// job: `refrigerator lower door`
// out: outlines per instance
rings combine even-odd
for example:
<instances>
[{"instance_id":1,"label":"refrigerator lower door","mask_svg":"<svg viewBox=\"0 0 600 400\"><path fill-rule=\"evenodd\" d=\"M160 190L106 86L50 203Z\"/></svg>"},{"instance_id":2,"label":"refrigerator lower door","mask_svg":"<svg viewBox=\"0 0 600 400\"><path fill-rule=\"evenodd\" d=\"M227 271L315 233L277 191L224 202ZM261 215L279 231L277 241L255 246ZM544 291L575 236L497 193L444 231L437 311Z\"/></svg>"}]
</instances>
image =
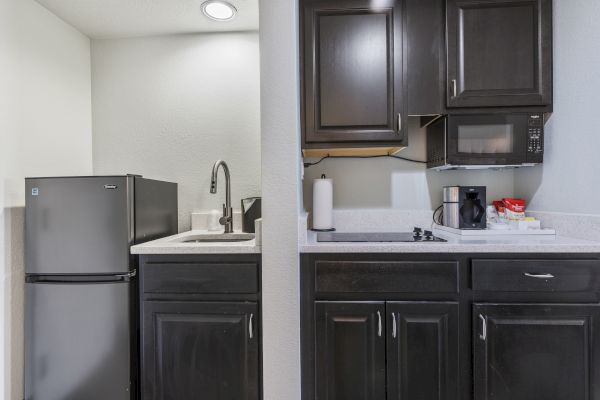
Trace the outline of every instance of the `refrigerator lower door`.
<instances>
[{"instance_id":1,"label":"refrigerator lower door","mask_svg":"<svg viewBox=\"0 0 600 400\"><path fill-rule=\"evenodd\" d=\"M70 283L26 283L25 350L25 400L131 400L131 334L130 301L131 282L113 283Z\"/></svg>"}]
</instances>

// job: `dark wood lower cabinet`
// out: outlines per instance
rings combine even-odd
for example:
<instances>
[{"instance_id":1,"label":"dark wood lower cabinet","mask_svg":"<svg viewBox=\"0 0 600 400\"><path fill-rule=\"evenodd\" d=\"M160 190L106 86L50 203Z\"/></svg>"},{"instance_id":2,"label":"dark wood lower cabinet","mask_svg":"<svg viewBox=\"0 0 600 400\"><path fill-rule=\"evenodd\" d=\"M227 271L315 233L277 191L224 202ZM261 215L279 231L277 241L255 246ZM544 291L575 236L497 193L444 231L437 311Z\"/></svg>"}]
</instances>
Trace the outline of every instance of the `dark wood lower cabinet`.
<instances>
[{"instance_id":1,"label":"dark wood lower cabinet","mask_svg":"<svg viewBox=\"0 0 600 400\"><path fill-rule=\"evenodd\" d=\"M302 254L301 272L303 400L600 400L600 254Z\"/></svg>"},{"instance_id":2,"label":"dark wood lower cabinet","mask_svg":"<svg viewBox=\"0 0 600 400\"><path fill-rule=\"evenodd\" d=\"M475 304L473 308L474 322L474 375L475 400L593 400L600 399L600 305L583 304L561 305L501 304Z\"/></svg>"},{"instance_id":3,"label":"dark wood lower cabinet","mask_svg":"<svg viewBox=\"0 0 600 400\"><path fill-rule=\"evenodd\" d=\"M385 377L385 329L384 324L385 302L316 302L316 395L318 400L386 400Z\"/></svg>"},{"instance_id":4,"label":"dark wood lower cabinet","mask_svg":"<svg viewBox=\"0 0 600 400\"><path fill-rule=\"evenodd\" d=\"M157 255L140 256L140 309L141 323L140 394L140 400L260 400L262 395L260 306L261 256L253 254L231 255Z\"/></svg>"},{"instance_id":5,"label":"dark wood lower cabinet","mask_svg":"<svg viewBox=\"0 0 600 400\"><path fill-rule=\"evenodd\" d=\"M144 310L144 342L143 357L146 368L143 389L145 399L166 400L200 399L207 400L259 400L258 375L259 368L258 341L255 322L257 318L258 309L256 303L222 303L154 301L145 303Z\"/></svg>"},{"instance_id":6,"label":"dark wood lower cabinet","mask_svg":"<svg viewBox=\"0 0 600 400\"><path fill-rule=\"evenodd\" d=\"M144 304L144 340L143 357L146 368L143 389L145 399L166 400L200 399L207 400L258 400L258 374L259 368L258 341L255 322L257 318L258 309L256 303L220 303L154 301Z\"/></svg>"},{"instance_id":7,"label":"dark wood lower cabinet","mask_svg":"<svg viewBox=\"0 0 600 400\"><path fill-rule=\"evenodd\" d=\"M459 307L457 303L401 302L387 302L388 323L389 327L387 338L388 347L387 362L387 400L458 400L458 342L459 338L458 323Z\"/></svg>"},{"instance_id":8,"label":"dark wood lower cabinet","mask_svg":"<svg viewBox=\"0 0 600 400\"><path fill-rule=\"evenodd\" d=\"M316 397L320 400L458 400L458 303L403 302L316 302Z\"/></svg>"}]
</instances>

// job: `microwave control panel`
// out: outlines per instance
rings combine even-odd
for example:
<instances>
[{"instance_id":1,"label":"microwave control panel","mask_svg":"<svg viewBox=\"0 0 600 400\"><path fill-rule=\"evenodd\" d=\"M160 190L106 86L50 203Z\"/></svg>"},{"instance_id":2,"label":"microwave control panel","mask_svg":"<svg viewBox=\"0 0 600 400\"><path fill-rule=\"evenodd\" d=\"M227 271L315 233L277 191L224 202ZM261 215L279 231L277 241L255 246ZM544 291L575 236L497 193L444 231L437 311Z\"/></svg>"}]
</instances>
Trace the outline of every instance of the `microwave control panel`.
<instances>
[{"instance_id":1,"label":"microwave control panel","mask_svg":"<svg viewBox=\"0 0 600 400\"><path fill-rule=\"evenodd\" d=\"M531 114L529 117L527 139L527 162L540 163L543 161L544 143L544 118L542 114Z\"/></svg>"}]
</instances>

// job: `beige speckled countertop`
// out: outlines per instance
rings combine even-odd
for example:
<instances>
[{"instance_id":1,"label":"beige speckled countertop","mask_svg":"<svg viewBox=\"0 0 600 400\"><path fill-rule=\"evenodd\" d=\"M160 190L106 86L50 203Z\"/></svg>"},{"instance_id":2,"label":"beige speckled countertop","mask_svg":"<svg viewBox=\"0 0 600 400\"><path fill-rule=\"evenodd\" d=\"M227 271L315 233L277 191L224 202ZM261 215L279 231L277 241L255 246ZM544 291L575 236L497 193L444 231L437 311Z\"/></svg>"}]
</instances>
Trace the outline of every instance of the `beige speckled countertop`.
<instances>
[{"instance_id":1,"label":"beige speckled countertop","mask_svg":"<svg viewBox=\"0 0 600 400\"><path fill-rule=\"evenodd\" d=\"M564 229L565 224L559 225L558 236L523 236L463 237L443 232L436 231L435 234L447 240L447 242L393 243L319 243L316 239L316 233L307 230L307 216L301 216L299 222L299 253L306 253L591 253L600 254L600 238L593 229L581 231L581 220L592 221L591 217L575 219L571 230ZM134 246L131 249L132 254L254 254L261 253L260 239L241 242L181 243L185 238L197 235L207 235L212 233L204 230L193 230L184 233ZM374 211L353 211L337 211L337 226L340 231L373 232L410 231L412 226L423 226L428 228L431 220L431 213L423 212L407 212L392 214L388 212ZM585 237L598 237L598 240L579 239L559 234L563 231L580 233ZM579 231L574 227L580 227Z\"/></svg>"},{"instance_id":2,"label":"beige speckled countertop","mask_svg":"<svg viewBox=\"0 0 600 400\"><path fill-rule=\"evenodd\" d=\"M214 232L210 232L203 230L193 230L187 232L137 245L131 247L131 253L140 255L145 254L254 254L261 253L261 246L257 243L256 239L248 241L238 242L222 242L200 243L183 243L182 241L189 237L200 235L214 235Z\"/></svg>"},{"instance_id":3,"label":"beige speckled countertop","mask_svg":"<svg viewBox=\"0 0 600 400\"><path fill-rule=\"evenodd\" d=\"M316 232L309 231L305 242L300 245L300 253L596 253L600 254L600 242L558 236L540 237L505 237L475 238L463 238L453 235L436 232L437 236L447 240L447 242L392 243L320 243L316 241Z\"/></svg>"},{"instance_id":4,"label":"beige speckled countertop","mask_svg":"<svg viewBox=\"0 0 600 400\"><path fill-rule=\"evenodd\" d=\"M315 232L308 230L309 215L301 215L299 219L299 234L300 242L299 249L301 253L591 253L600 254L600 236L597 228L600 224L600 217L563 215L560 224L548 222L548 215L535 215L539 218L544 217L543 222L545 228L556 228L558 236L503 236L481 237L464 237L436 230L432 223L432 211L414 210L405 211L383 210L334 210L334 223L339 232L411 232L413 227L417 226L433 230L435 234L448 242L420 243L318 243ZM553 221L562 215L552 215Z\"/></svg>"}]
</instances>

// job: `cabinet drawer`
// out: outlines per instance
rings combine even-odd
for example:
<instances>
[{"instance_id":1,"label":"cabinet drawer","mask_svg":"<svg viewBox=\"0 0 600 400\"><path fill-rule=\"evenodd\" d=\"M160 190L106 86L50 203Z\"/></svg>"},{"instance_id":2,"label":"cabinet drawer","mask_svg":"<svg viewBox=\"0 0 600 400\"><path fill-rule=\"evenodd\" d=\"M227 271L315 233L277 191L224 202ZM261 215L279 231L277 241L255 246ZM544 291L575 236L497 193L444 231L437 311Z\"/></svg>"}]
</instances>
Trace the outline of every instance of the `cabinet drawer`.
<instances>
[{"instance_id":1,"label":"cabinet drawer","mask_svg":"<svg viewBox=\"0 0 600 400\"><path fill-rule=\"evenodd\" d=\"M597 291L600 287L600 260L525 260L473 259L472 264L472 286L475 291L529 292L588 292Z\"/></svg>"},{"instance_id":2,"label":"cabinet drawer","mask_svg":"<svg viewBox=\"0 0 600 400\"><path fill-rule=\"evenodd\" d=\"M409 261L404 262L348 261L316 261L316 268L315 291L319 293L451 293L458 293L458 262L452 261L447 262Z\"/></svg>"},{"instance_id":3,"label":"cabinet drawer","mask_svg":"<svg viewBox=\"0 0 600 400\"><path fill-rule=\"evenodd\" d=\"M203 264L181 263L159 263L155 264L149 263L143 265L143 293L195 294L204 293L208 294L225 293L249 294L258 292L258 265L253 263L209 263Z\"/></svg>"}]
</instances>

